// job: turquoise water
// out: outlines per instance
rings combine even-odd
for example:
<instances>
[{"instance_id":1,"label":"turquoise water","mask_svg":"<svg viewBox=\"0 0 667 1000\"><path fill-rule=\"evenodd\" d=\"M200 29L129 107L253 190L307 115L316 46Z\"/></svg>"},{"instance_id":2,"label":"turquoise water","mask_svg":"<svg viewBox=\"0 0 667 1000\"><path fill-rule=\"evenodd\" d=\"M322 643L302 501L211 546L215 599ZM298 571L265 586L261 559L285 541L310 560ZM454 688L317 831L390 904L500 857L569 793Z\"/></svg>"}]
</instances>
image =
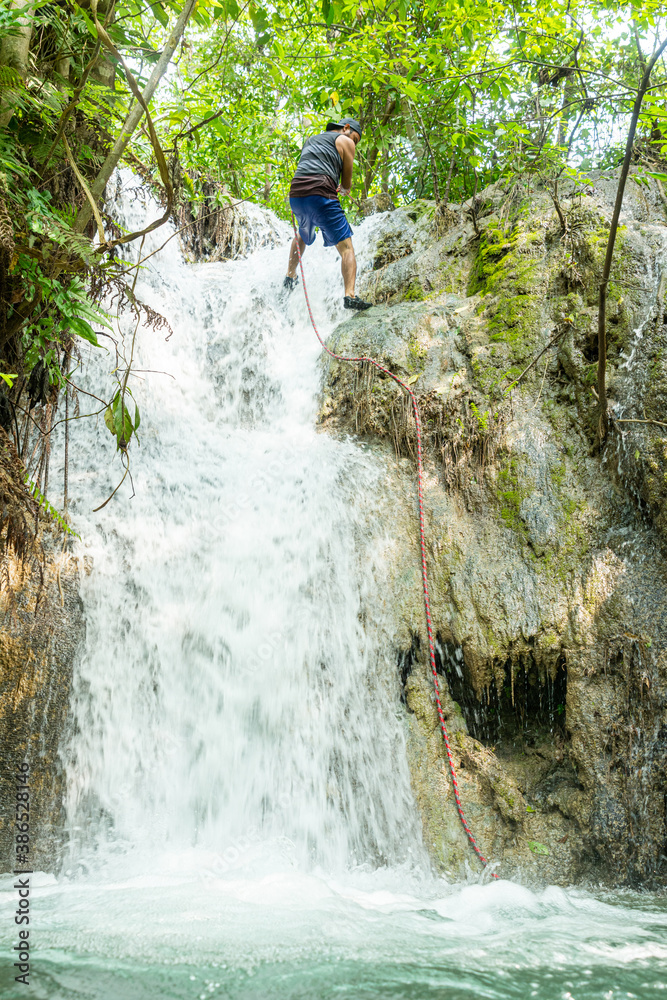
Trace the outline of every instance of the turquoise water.
<instances>
[{"instance_id":1,"label":"turquoise water","mask_svg":"<svg viewBox=\"0 0 667 1000\"><path fill-rule=\"evenodd\" d=\"M35 895L31 939L34 943L30 989L14 983L10 966L2 968L1 996L10 1000L28 995L49 1000L90 997L99 1000L192 1000L210 998L306 1000L398 998L464 1000L505 1000L534 997L544 1000L608 1000L665 996L667 989L667 903L663 898L632 893L602 894L553 887L538 891L504 881L483 885L421 884L422 897L398 890L395 873L384 880L379 873L337 883L325 878L286 872L251 879L139 878L123 883L80 882L59 884L49 877ZM8 887L2 895L2 930L10 926L13 893ZM9 940L3 936L3 954L7 956Z\"/></svg>"}]
</instances>

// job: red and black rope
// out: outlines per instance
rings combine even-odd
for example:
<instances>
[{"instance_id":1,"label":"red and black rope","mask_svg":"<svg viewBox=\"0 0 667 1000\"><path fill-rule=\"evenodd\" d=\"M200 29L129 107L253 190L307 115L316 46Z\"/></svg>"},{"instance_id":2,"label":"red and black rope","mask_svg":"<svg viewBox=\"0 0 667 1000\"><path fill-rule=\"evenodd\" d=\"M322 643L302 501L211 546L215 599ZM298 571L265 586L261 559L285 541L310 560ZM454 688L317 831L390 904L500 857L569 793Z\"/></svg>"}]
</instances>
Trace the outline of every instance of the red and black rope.
<instances>
[{"instance_id":1,"label":"red and black rope","mask_svg":"<svg viewBox=\"0 0 667 1000\"><path fill-rule=\"evenodd\" d=\"M305 298L311 323L321 345L328 355L338 361L364 363L370 364L394 380L410 397L416 426L418 503L422 582L429 652L429 660L434 687L438 716L447 756L457 810L463 828L473 849L480 860L486 867L489 863L480 850L466 820L461 802L451 748L440 698L440 690L436 664L427 570L424 508L423 497L423 461L422 432L420 414L416 396L412 389L396 375L376 360L368 357L351 357L339 355L329 349L319 333L308 296L301 252L298 240L294 216L292 220ZM499 877L493 872L494 879Z\"/></svg>"}]
</instances>

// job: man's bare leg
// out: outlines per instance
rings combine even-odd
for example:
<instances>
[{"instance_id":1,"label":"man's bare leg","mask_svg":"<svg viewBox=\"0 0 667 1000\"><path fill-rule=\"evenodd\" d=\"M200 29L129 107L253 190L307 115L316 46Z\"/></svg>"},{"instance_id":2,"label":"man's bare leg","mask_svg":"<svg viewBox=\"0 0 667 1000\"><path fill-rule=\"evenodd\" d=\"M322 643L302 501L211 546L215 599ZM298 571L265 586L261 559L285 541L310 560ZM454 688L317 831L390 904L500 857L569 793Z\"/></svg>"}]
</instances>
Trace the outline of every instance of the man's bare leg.
<instances>
[{"instance_id":1,"label":"man's bare leg","mask_svg":"<svg viewBox=\"0 0 667 1000\"><path fill-rule=\"evenodd\" d=\"M351 238L348 237L344 240L340 241L336 246L341 258L341 270L344 282L345 308L362 309L370 308L371 303L366 303L356 297L355 290L357 265L356 264L356 258Z\"/></svg>"},{"instance_id":2,"label":"man's bare leg","mask_svg":"<svg viewBox=\"0 0 667 1000\"><path fill-rule=\"evenodd\" d=\"M354 297L355 293L356 271L356 258L351 238L348 237L337 244L336 247L341 257L341 272L344 280L345 296Z\"/></svg>"},{"instance_id":3,"label":"man's bare leg","mask_svg":"<svg viewBox=\"0 0 667 1000\"><path fill-rule=\"evenodd\" d=\"M289 258L287 273L287 277L294 278L299 264L299 249L302 255L305 252L306 246L305 242L299 236L295 236L292 241Z\"/></svg>"}]
</instances>

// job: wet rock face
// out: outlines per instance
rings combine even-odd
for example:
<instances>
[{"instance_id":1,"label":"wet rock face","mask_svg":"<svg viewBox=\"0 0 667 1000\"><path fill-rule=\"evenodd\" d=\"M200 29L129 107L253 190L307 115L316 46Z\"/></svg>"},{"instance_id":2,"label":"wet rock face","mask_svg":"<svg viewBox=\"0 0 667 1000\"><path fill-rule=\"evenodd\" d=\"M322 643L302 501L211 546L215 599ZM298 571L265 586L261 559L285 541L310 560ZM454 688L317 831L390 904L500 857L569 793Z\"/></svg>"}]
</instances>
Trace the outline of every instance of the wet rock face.
<instances>
[{"instance_id":1,"label":"wet rock face","mask_svg":"<svg viewBox=\"0 0 667 1000\"><path fill-rule=\"evenodd\" d=\"M395 206L391 197L388 193L381 193L362 201L360 208L360 214L362 218L366 218L374 214L382 212L388 212L393 210Z\"/></svg>"},{"instance_id":2,"label":"wet rock face","mask_svg":"<svg viewBox=\"0 0 667 1000\"><path fill-rule=\"evenodd\" d=\"M658 424L620 423L626 417L659 420L667 413L663 353L667 351L663 267L667 244L664 210L656 192L628 192L609 296L609 394L617 421L602 456L595 449L596 302L616 182L599 175L592 194L574 193L563 202L569 229L563 234L546 194L494 189L484 192L476 229L451 207L445 221L424 203L370 219L371 244L360 261L361 293L382 304L338 326L330 345L339 352L374 356L411 385L419 399L427 453L425 490L432 611L438 638L437 665L464 809L481 849L507 874L567 883L580 880L650 886L666 884L664 787L667 773L667 575L664 557L667 430ZM438 868L455 874L474 859L456 813L427 663L414 505L414 421L399 387L372 371L324 360L321 423L332 433L361 435L387 464L387 529L397 560L391 568L400 682L414 792L422 813L425 841Z\"/></svg>"},{"instance_id":3,"label":"wet rock face","mask_svg":"<svg viewBox=\"0 0 667 1000\"><path fill-rule=\"evenodd\" d=\"M661 270L661 247L656 245L657 264L647 277L655 287L655 301L637 325L618 371L614 410L616 433L608 461L617 465L639 504L645 510L663 538L667 540L667 304L665 300L667 277Z\"/></svg>"},{"instance_id":4,"label":"wet rock face","mask_svg":"<svg viewBox=\"0 0 667 1000\"><path fill-rule=\"evenodd\" d=\"M17 562L10 561L10 588L0 592L0 792L5 806L0 823L0 865L2 871L12 871L16 866L14 815L17 770L24 761L29 764L30 869L54 871L62 845L62 801L64 792L63 773L59 754L68 716L70 687L75 656L84 634L82 606L78 593L78 573L72 560L62 549L62 539L54 539L47 529L41 533L46 555L42 581L36 568L23 574Z\"/></svg>"},{"instance_id":5,"label":"wet rock face","mask_svg":"<svg viewBox=\"0 0 667 1000\"><path fill-rule=\"evenodd\" d=\"M292 237L291 226L278 221L273 213L267 209L233 196L223 184L209 179L198 182L197 198L192 180L175 159L172 180L176 196L172 220L179 231L179 243L187 260L213 262L243 258L263 246L282 246ZM116 198L120 191L121 179L117 179ZM150 185L152 179L146 178Z\"/></svg>"}]
</instances>

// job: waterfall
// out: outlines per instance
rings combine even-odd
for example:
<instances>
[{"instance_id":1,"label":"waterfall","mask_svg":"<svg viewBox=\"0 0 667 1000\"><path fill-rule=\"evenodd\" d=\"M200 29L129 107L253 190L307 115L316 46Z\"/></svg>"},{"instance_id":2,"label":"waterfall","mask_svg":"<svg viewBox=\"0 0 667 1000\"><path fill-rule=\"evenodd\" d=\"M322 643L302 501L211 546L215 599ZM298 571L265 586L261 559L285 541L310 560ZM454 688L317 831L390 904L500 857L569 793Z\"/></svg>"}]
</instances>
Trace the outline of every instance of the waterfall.
<instances>
[{"instance_id":1,"label":"waterfall","mask_svg":"<svg viewBox=\"0 0 667 1000\"><path fill-rule=\"evenodd\" d=\"M131 443L131 473L112 500L96 513L124 472L102 415L72 421L70 492L87 635L75 674L72 731L65 762L68 852L58 874L30 874L30 993L41 1000L287 1000L386 997L614 1000L665 994L667 908L662 897L547 887L535 890L509 882L451 884L432 875L423 847L405 759L389 609L397 597L386 561L392 542L382 497L386 470L380 454L316 430L319 346L309 327L301 289L285 298L281 288L290 229L255 208L256 250L245 260L187 266L174 238L138 272L136 296L167 319L173 331L138 326L131 388L141 412L140 443ZM129 351L137 319L127 310L114 321L107 351L85 346L72 381L94 397L109 399L119 344ZM343 318L338 260L319 245L305 255L310 298L325 335ZM17 876L0 878L0 996L20 1000L26 988L15 980ZM126 172L112 199L118 221L136 230L161 211ZM370 219L354 234L361 265L378 220ZM62 425L53 452L51 487L62 474ZM143 256L160 247L172 232L164 227L146 238ZM81 415L102 405L82 392Z\"/></svg>"},{"instance_id":2,"label":"waterfall","mask_svg":"<svg viewBox=\"0 0 667 1000\"><path fill-rule=\"evenodd\" d=\"M72 512L89 572L81 578L88 637L75 676L73 708L75 733L68 763L67 817L71 860L91 864L119 855L194 866L222 874L242 866L292 865L330 870L425 863L398 717L395 657L383 623L381 531L373 517L373 496L383 469L353 442L336 440L316 430L319 346L309 326L301 289L289 297L281 290L290 228L256 209L256 225L268 224L282 246L258 249L246 260L186 265L174 238L140 269L135 296L167 319L174 333L138 324L130 385L141 414L139 442L130 445L131 475L108 505L94 513L118 483L123 471L102 415L73 422L69 476ZM313 248L306 257L310 293L319 319L328 333L343 317L341 280L336 252ZM106 349L85 348L73 382L95 396L107 399L118 360L112 339L100 338ZM127 171L119 178L113 199L115 215L124 226L138 230L161 211ZM129 309L114 319L113 336L128 356L137 318ZM166 243L165 226L145 240L142 257ZM137 260L136 244L127 259Z\"/></svg>"}]
</instances>

